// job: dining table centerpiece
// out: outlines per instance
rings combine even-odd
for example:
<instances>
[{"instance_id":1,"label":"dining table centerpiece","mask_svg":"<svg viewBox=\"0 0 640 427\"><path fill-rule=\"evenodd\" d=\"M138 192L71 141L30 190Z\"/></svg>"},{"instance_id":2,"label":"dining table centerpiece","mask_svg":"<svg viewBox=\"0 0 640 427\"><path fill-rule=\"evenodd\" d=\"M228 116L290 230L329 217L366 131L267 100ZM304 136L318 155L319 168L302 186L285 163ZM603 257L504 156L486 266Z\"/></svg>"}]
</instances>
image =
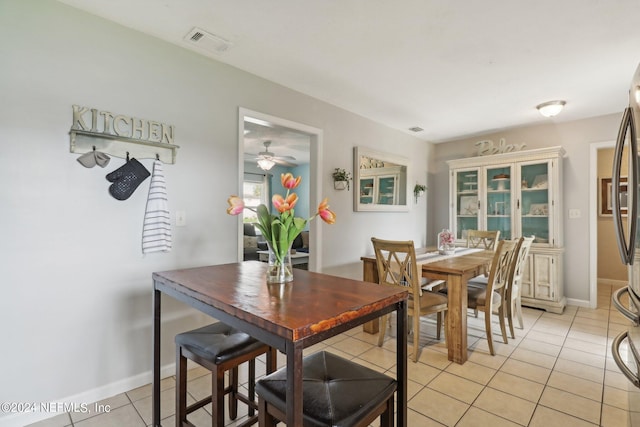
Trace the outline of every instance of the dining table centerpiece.
<instances>
[{"instance_id":1,"label":"dining table centerpiece","mask_svg":"<svg viewBox=\"0 0 640 427\"><path fill-rule=\"evenodd\" d=\"M455 252L455 237L453 233L447 229L443 229L438 235L437 240L438 238L438 250L440 254L445 255L453 255Z\"/></svg>"},{"instance_id":2,"label":"dining table centerpiece","mask_svg":"<svg viewBox=\"0 0 640 427\"><path fill-rule=\"evenodd\" d=\"M285 283L293 281L293 271L290 254L292 245L297 236L304 230L308 222L319 216L325 223L334 224L336 219L335 213L330 210L327 198L323 199L314 215L307 219L295 216L294 208L298 200L297 194L291 191L300 185L302 177L295 177L290 173L281 173L281 184L286 190L285 196L274 194L272 198L272 204L277 214L272 214L265 204L261 204L254 208L245 206L242 198L235 195L229 196L227 212L230 215L239 215L245 209L249 209L257 213L258 222L254 224L266 239L269 255L269 265L267 273L267 283Z\"/></svg>"}]
</instances>

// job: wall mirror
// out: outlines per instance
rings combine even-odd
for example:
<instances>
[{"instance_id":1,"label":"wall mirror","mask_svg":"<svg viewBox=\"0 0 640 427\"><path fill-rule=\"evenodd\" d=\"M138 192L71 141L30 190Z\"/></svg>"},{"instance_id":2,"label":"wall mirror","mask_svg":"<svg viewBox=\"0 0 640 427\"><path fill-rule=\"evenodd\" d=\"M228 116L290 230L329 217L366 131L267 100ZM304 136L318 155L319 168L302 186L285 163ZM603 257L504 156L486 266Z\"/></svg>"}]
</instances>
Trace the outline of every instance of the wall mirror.
<instances>
[{"instance_id":1,"label":"wall mirror","mask_svg":"<svg viewBox=\"0 0 640 427\"><path fill-rule=\"evenodd\" d=\"M373 150L363 147L354 147L354 211L408 211L410 196L407 183L408 175L408 159L398 156Z\"/></svg>"}]
</instances>

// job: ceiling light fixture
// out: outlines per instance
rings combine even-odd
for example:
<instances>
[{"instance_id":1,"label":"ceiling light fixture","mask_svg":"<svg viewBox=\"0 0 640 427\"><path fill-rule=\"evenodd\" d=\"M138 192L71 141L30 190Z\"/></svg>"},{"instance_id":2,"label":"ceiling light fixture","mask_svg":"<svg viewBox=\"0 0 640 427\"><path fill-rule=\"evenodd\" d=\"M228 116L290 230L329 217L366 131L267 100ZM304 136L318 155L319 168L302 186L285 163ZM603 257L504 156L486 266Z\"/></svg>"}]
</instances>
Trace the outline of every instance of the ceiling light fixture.
<instances>
[{"instance_id":1,"label":"ceiling light fixture","mask_svg":"<svg viewBox=\"0 0 640 427\"><path fill-rule=\"evenodd\" d=\"M272 160L268 158L260 158L257 162L258 165L261 169L266 171L271 169L275 164L276 163Z\"/></svg>"},{"instance_id":2,"label":"ceiling light fixture","mask_svg":"<svg viewBox=\"0 0 640 427\"><path fill-rule=\"evenodd\" d=\"M541 115L545 117L551 117L555 116L560 113L567 101L559 100L554 100L556 101L551 101L540 104L536 106Z\"/></svg>"}]
</instances>

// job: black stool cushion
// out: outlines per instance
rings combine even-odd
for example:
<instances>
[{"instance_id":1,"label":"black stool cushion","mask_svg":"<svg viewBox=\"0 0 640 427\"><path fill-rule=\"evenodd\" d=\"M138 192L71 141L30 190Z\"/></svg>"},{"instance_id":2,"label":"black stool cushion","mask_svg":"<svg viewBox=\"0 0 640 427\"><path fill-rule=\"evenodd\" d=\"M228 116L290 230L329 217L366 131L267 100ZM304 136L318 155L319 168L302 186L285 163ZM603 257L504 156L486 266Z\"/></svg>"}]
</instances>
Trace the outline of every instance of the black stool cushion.
<instances>
[{"instance_id":1,"label":"black stool cushion","mask_svg":"<svg viewBox=\"0 0 640 427\"><path fill-rule=\"evenodd\" d=\"M396 389L396 381L385 375L330 353L326 352L318 352L303 358L303 417L305 426L352 426L381 403L392 397ZM282 412L286 412L286 367L261 379L255 386L258 394Z\"/></svg>"},{"instance_id":2,"label":"black stool cushion","mask_svg":"<svg viewBox=\"0 0 640 427\"><path fill-rule=\"evenodd\" d=\"M176 344L186 348L200 357L215 364L220 364L240 356L258 349L265 344L245 333L231 327L221 322L219 322L187 332L176 335L175 340Z\"/></svg>"}]
</instances>

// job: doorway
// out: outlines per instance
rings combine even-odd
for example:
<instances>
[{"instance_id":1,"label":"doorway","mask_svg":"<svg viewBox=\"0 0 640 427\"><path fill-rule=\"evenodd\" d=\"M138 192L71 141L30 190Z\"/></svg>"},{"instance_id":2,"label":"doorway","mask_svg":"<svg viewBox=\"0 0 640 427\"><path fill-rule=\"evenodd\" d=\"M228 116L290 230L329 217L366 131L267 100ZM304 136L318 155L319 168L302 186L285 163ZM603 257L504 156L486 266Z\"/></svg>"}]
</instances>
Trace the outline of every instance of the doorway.
<instances>
[{"instance_id":1,"label":"doorway","mask_svg":"<svg viewBox=\"0 0 640 427\"><path fill-rule=\"evenodd\" d=\"M607 142L592 143L590 147L590 192L591 196L590 211L590 235L595 244L590 245L590 308L597 308L598 283L617 285L626 285L626 267L619 259L615 232L613 228L612 218L607 212L601 211L602 205L602 183L601 178L607 178L611 176L610 166L612 162L615 141L605 141ZM603 272L599 267L606 264L607 270Z\"/></svg>"},{"instance_id":2,"label":"doorway","mask_svg":"<svg viewBox=\"0 0 640 427\"><path fill-rule=\"evenodd\" d=\"M296 210L297 216L310 217L305 212L312 213L320 202L319 198L322 193L322 177L321 173L322 157L322 130L310 126L240 107L239 112L238 129L239 183L238 194L242 194L246 173L263 174L267 183L278 168L273 164L268 170L260 169L256 162L262 157L272 158L276 163L286 167L292 167L294 175L299 166L308 177L306 203ZM320 221L310 221L308 225L309 237L309 255L308 270L319 271L322 264L322 246L320 236ZM238 260L243 261L243 226L242 218L238 217ZM279 182L279 173L274 181ZM247 163L253 170L248 170ZM267 156L259 155L268 152Z\"/></svg>"}]
</instances>

